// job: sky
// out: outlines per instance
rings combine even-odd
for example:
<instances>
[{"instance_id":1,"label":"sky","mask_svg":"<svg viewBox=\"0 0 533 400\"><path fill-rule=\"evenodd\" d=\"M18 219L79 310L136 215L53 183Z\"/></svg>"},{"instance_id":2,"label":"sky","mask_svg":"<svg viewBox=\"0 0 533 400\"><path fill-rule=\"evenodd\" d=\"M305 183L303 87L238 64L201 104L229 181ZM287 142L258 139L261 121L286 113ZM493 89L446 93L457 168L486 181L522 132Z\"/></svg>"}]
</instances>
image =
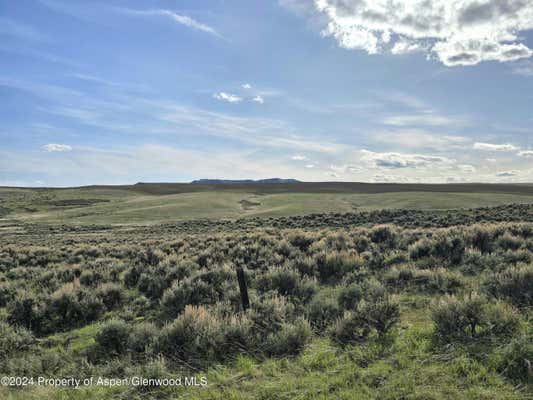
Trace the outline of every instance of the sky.
<instances>
[{"instance_id":1,"label":"sky","mask_svg":"<svg viewBox=\"0 0 533 400\"><path fill-rule=\"evenodd\" d=\"M184 182L201 178L243 179L280 177L311 181L401 182L533 182L533 0L214 0L210 1L134 0L81 1L71 0L0 0L0 186L77 186L95 184L129 184L139 182Z\"/></svg>"}]
</instances>

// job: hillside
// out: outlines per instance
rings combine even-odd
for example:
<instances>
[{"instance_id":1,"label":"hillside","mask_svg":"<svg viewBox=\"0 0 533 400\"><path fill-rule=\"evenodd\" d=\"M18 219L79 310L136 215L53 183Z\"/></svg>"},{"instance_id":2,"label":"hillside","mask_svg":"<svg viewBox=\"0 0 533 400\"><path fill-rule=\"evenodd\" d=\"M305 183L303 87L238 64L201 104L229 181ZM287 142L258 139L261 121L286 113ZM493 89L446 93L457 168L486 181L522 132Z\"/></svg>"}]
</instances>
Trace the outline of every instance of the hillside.
<instances>
[{"instance_id":1,"label":"hillside","mask_svg":"<svg viewBox=\"0 0 533 400\"><path fill-rule=\"evenodd\" d=\"M4 221L14 220L43 223L109 224L152 223L208 218L212 219L254 217L273 217L322 213L344 213L369 210L402 208L427 210L473 208L518 203L533 203L533 185L455 184L451 185L340 183L334 182L312 183L296 182L292 183L237 183L215 184L155 183L142 183L126 186L93 186L73 188L0 188L0 216Z\"/></svg>"}]
</instances>

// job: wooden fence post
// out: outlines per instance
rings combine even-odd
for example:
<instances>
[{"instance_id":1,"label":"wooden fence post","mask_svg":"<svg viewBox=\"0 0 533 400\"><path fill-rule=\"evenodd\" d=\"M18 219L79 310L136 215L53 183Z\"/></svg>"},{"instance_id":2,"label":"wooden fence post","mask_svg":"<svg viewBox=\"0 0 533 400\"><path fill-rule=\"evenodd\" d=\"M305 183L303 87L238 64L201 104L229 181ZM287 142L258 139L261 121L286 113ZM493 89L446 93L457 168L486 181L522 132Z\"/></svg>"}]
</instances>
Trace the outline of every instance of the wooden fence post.
<instances>
[{"instance_id":1,"label":"wooden fence post","mask_svg":"<svg viewBox=\"0 0 533 400\"><path fill-rule=\"evenodd\" d=\"M245 276L243 268L239 267L237 269L237 275L241 297L242 305L244 311L245 311L249 308L250 304L249 303L249 298L246 283Z\"/></svg>"}]
</instances>

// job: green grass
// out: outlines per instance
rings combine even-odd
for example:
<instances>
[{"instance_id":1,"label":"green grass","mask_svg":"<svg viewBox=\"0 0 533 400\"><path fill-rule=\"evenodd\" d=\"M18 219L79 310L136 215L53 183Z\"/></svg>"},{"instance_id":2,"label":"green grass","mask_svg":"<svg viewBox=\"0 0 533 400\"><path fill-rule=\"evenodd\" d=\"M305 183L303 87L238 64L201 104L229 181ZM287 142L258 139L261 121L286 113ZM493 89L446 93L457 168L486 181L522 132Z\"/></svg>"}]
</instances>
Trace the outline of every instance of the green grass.
<instances>
[{"instance_id":1,"label":"green grass","mask_svg":"<svg viewBox=\"0 0 533 400\"><path fill-rule=\"evenodd\" d=\"M403 295L402 300L402 319L393 345L383 345L375 340L361 345L341 349L332 345L328 339L317 338L296 358L270 359L263 361L240 355L231 364L215 366L206 372L208 387L197 387L166 389L163 398L188 399L231 399L235 400L256 399L266 400L321 399L391 399L446 399L528 399L529 394L490 371L476 360L476 356L459 347L443 348L436 351L432 342L433 327L429 315L428 305L420 295ZM12 392L0 387L0 398L10 400L42 399L47 400L119 398L136 398L140 393L135 389L93 387L76 390L67 390L44 387L34 387ZM85 342L94 333L90 327L67 333ZM153 392L148 398L157 398L157 391Z\"/></svg>"}]
</instances>

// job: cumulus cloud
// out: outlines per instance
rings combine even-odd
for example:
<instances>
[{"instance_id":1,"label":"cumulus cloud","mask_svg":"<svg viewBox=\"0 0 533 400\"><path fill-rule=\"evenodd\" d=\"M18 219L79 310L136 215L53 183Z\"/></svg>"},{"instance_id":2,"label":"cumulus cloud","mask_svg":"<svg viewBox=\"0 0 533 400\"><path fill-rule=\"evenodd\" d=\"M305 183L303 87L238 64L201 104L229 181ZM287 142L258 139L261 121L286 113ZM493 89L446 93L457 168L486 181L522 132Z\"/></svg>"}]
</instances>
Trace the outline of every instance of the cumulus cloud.
<instances>
[{"instance_id":1,"label":"cumulus cloud","mask_svg":"<svg viewBox=\"0 0 533 400\"><path fill-rule=\"evenodd\" d=\"M256 96L251 100L257 103L262 104L264 103L264 100L262 96L258 95Z\"/></svg>"},{"instance_id":2,"label":"cumulus cloud","mask_svg":"<svg viewBox=\"0 0 533 400\"><path fill-rule=\"evenodd\" d=\"M73 148L69 145L63 144L58 144L50 143L52 144L47 144L42 146L41 149L46 152L62 152L71 151L72 149Z\"/></svg>"},{"instance_id":3,"label":"cumulus cloud","mask_svg":"<svg viewBox=\"0 0 533 400\"><path fill-rule=\"evenodd\" d=\"M433 165L450 165L454 161L445 157L428 155L395 153L396 152L382 153L373 152L366 150L361 150L360 152L362 161L373 167L394 169L405 168L414 168L427 167Z\"/></svg>"},{"instance_id":4,"label":"cumulus cloud","mask_svg":"<svg viewBox=\"0 0 533 400\"><path fill-rule=\"evenodd\" d=\"M503 62L514 61L532 56L533 51L524 44L520 33L533 28L533 2L525 0L315 0L314 4L317 10L327 17L327 26L323 31L323 35L334 37L342 48L363 50L370 54L374 54L389 51L393 54L402 54L417 51L425 51L428 58L436 58L447 66L472 65L491 60Z\"/></svg>"},{"instance_id":5,"label":"cumulus cloud","mask_svg":"<svg viewBox=\"0 0 533 400\"><path fill-rule=\"evenodd\" d=\"M518 155L522 157L533 157L533 150L524 150L526 151L522 151L518 152Z\"/></svg>"},{"instance_id":6,"label":"cumulus cloud","mask_svg":"<svg viewBox=\"0 0 533 400\"><path fill-rule=\"evenodd\" d=\"M212 96L216 99L221 101L225 101L231 103L238 103L242 101L242 98L236 95L224 92L220 92L216 93Z\"/></svg>"},{"instance_id":7,"label":"cumulus cloud","mask_svg":"<svg viewBox=\"0 0 533 400\"><path fill-rule=\"evenodd\" d=\"M250 89L252 88L251 84L247 83L241 85L243 89Z\"/></svg>"},{"instance_id":8,"label":"cumulus cloud","mask_svg":"<svg viewBox=\"0 0 533 400\"><path fill-rule=\"evenodd\" d=\"M498 144L484 143L476 142L478 143L474 143L473 148L477 150L490 151L515 151L519 149L513 145L509 144Z\"/></svg>"}]
</instances>

